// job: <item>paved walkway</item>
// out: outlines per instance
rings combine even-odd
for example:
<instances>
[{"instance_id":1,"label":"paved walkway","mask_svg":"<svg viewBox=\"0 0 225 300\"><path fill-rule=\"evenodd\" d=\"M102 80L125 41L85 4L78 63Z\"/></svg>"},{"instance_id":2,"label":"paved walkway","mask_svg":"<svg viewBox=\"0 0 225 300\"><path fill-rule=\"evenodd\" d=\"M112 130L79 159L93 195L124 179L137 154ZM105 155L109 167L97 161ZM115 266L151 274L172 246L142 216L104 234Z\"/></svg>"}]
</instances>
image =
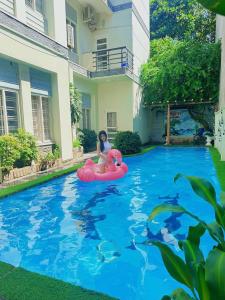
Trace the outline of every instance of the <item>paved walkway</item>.
<instances>
[{"instance_id":1,"label":"paved walkway","mask_svg":"<svg viewBox=\"0 0 225 300\"><path fill-rule=\"evenodd\" d=\"M56 167L51 168L44 171L41 171L35 174L32 174L19 178L9 181L5 182L2 184L0 184L0 189L3 188L5 188L9 186L15 185L29 181L36 179L41 176L53 173L54 172L67 169L85 161L88 159L92 159L96 157L98 157L97 156L96 152L89 152L91 153L86 153L80 158L75 160L71 160L63 163L63 165Z\"/></svg>"}]
</instances>

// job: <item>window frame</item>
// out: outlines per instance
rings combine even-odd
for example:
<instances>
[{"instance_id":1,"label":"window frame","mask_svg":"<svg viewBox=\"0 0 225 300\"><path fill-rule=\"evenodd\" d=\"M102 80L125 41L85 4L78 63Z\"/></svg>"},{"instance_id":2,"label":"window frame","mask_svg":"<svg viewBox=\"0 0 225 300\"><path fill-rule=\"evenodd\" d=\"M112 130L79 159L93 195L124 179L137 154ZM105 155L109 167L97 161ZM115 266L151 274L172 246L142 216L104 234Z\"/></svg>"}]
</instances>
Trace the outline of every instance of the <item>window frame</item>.
<instances>
[{"instance_id":1,"label":"window frame","mask_svg":"<svg viewBox=\"0 0 225 300\"><path fill-rule=\"evenodd\" d=\"M67 42L67 46L70 50L71 51L75 53L76 54L78 54L78 36L77 23L75 21L68 17L66 17L66 26L68 25L68 24L73 27L74 31L73 29L74 39L74 47L72 48L68 46L68 39ZM66 27L66 31L67 31L67 27ZM68 32L67 33L68 35Z\"/></svg>"},{"instance_id":2,"label":"window frame","mask_svg":"<svg viewBox=\"0 0 225 300\"><path fill-rule=\"evenodd\" d=\"M1 135L0 133L0 136L10 134L9 130L8 117L6 101L6 97L5 92L9 92L17 94L16 95L16 105L17 121L18 125L17 128L18 130L21 126L20 108L19 96L19 92L20 91L9 88L1 87L0 85L0 91L2 94L2 99L3 117L3 127L4 133Z\"/></svg>"},{"instance_id":3,"label":"window frame","mask_svg":"<svg viewBox=\"0 0 225 300\"><path fill-rule=\"evenodd\" d=\"M91 130L91 108L82 108L82 125L83 129L87 129ZM89 121L88 119L89 116Z\"/></svg>"},{"instance_id":4,"label":"window frame","mask_svg":"<svg viewBox=\"0 0 225 300\"><path fill-rule=\"evenodd\" d=\"M51 129L50 115L50 111L49 106L50 108L49 102L51 98L51 97L44 95L32 92L31 95L32 111L33 129L34 127L34 120L33 105L33 101L32 97L37 97L38 99L38 105L37 112L38 118L37 116L38 125L37 132L38 130L38 135L35 134L35 132L33 132L34 135L37 140L37 142L39 145L48 144L52 144ZM47 98L48 104L48 125L49 139L46 139L45 136L44 117L43 114L43 106L42 102L43 98ZM41 138L39 141L39 133Z\"/></svg>"},{"instance_id":5,"label":"window frame","mask_svg":"<svg viewBox=\"0 0 225 300\"><path fill-rule=\"evenodd\" d=\"M32 5L31 6L25 1L27 3L25 3L27 7L38 13L42 15L44 15L44 2L45 1L41 0L42 2L42 11L39 11L37 8L36 0L30 0L32 1Z\"/></svg>"}]
</instances>

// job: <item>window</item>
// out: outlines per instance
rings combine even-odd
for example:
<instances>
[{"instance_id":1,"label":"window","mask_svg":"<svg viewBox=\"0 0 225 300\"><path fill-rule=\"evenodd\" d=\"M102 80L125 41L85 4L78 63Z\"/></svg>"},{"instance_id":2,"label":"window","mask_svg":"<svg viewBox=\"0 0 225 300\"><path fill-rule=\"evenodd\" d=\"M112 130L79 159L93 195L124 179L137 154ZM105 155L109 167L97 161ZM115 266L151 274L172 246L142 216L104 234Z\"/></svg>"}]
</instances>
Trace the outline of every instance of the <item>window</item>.
<instances>
[{"instance_id":1,"label":"window","mask_svg":"<svg viewBox=\"0 0 225 300\"><path fill-rule=\"evenodd\" d=\"M91 129L91 125L90 114L90 109L84 108L82 110L82 115L83 129Z\"/></svg>"},{"instance_id":2,"label":"window","mask_svg":"<svg viewBox=\"0 0 225 300\"><path fill-rule=\"evenodd\" d=\"M43 0L26 0L26 5L34 10L38 11L39 13L43 14L44 8Z\"/></svg>"},{"instance_id":3,"label":"window","mask_svg":"<svg viewBox=\"0 0 225 300\"><path fill-rule=\"evenodd\" d=\"M67 44L70 49L74 52L77 53L77 27L75 23L69 19L67 19Z\"/></svg>"},{"instance_id":4,"label":"window","mask_svg":"<svg viewBox=\"0 0 225 300\"><path fill-rule=\"evenodd\" d=\"M18 115L18 99L17 92L1 89L0 90L0 135L2 135L15 132L18 128L19 126Z\"/></svg>"},{"instance_id":5,"label":"window","mask_svg":"<svg viewBox=\"0 0 225 300\"><path fill-rule=\"evenodd\" d=\"M97 49L96 62L96 66L97 70L104 70L108 69L108 65L107 48L107 39L105 38L103 39L101 39L97 40Z\"/></svg>"},{"instance_id":6,"label":"window","mask_svg":"<svg viewBox=\"0 0 225 300\"><path fill-rule=\"evenodd\" d=\"M117 113L115 112L108 112L107 115L107 127L108 137L110 142L113 142L115 134L116 134L117 130Z\"/></svg>"},{"instance_id":7,"label":"window","mask_svg":"<svg viewBox=\"0 0 225 300\"><path fill-rule=\"evenodd\" d=\"M34 135L40 143L41 142L46 142L51 140L50 134L49 117L49 99L50 98L37 95L32 95L32 105L33 125Z\"/></svg>"}]
</instances>

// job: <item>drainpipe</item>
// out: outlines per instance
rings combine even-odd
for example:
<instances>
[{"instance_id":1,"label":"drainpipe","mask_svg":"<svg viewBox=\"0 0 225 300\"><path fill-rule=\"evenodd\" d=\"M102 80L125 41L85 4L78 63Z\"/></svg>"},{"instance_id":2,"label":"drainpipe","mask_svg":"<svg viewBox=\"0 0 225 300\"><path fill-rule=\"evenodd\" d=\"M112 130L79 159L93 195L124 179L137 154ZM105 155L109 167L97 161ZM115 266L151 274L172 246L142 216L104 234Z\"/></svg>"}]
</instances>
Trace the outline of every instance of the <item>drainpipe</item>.
<instances>
[{"instance_id":1,"label":"drainpipe","mask_svg":"<svg viewBox=\"0 0 225 300\"><path fill-rule=\"evenodd\" d=\"M166 145L170 145L170 104L168 104L167 113L167 132L166 141Z\"/></svg>"}]
</instances>

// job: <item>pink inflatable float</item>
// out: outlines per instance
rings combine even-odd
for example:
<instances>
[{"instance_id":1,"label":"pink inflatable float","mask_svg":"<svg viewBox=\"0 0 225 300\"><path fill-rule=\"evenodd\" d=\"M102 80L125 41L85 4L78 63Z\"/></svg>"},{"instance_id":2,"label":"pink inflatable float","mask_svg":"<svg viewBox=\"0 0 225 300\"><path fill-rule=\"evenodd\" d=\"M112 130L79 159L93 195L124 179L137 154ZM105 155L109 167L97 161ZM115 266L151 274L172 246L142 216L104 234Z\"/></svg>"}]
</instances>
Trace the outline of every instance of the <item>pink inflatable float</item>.
<instances>
[{"instance_id":1,"label":"pink inflatable float","mask_svg":"<svg viewBox=\"0 0 225 300\"><path fill-rule=\"evenodd\" d=\"M118 179L122 177L127 173L128 169L127 165L126 164L122 162L122 156L120 151L115 149L111 149L107 155L107 161L106 172L104 173L99 173L98 170L98 164L96 164L90 159L88 159L83 167L77 170L77 175L79 179L86 182L90 182L96 180L98 180L105 181ZM115 165L114 160L116 160L119 165Z\"/></svg>"}]
</instances>

